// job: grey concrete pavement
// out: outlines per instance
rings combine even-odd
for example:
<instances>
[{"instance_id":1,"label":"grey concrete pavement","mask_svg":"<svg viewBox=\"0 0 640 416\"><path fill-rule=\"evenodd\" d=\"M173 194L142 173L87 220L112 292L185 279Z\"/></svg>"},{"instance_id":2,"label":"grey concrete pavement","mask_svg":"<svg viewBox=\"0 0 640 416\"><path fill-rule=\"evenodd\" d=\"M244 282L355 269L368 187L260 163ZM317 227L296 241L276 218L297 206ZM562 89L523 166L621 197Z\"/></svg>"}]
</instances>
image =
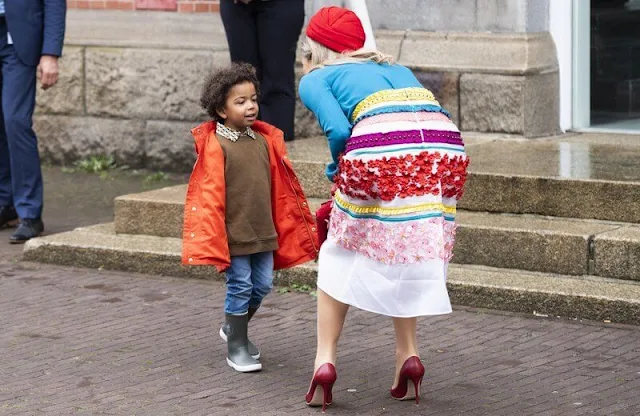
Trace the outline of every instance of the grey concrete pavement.
<instances>
[{"instance_id":1,"label":"grey concrete pavement","mask_svg":"<svg viewBox=\"0 0 640 416\"><path fill-rule=\"evenodd\" d=\"M146 172L122 171L116 170L108 172L106 176L81 172L65 173L61 167L43 166L44 190L45 196L43 218L45 225L45 235L71 230L77 227L113 221L113 201L116 196L139 192L184 183L189 179L187 174L175 174L167 175L166 179L155 181L146 180L152 172ZM14 229L0 229L0 262L17 260L22 253L23 245L9 245L8 240Z\"/></svg>"}]
</instances>

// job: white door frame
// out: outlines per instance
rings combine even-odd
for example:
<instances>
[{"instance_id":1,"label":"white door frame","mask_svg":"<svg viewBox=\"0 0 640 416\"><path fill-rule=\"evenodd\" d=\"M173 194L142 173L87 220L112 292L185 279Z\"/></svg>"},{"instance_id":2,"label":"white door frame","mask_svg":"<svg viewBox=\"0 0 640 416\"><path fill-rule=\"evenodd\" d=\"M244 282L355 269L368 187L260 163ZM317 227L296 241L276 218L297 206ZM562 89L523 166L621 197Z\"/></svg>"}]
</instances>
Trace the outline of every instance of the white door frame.
<instances>
[{"instance_id":1,"label":"white door frame","mask_svg":"<svg viewBox=\"0 0 640 416\"><path fill-rule=\"evenodd\" d=\"M574 127L573 120L573 80L574 76L573 53L574 48L573 39L573 13L575 0L553 0L549 2L549 30L555 42L559 68L560 100L560 127L562 131L570 130Z\"/></svg>"},{"instance_id":2,"label":"white door frame","mask_svg":"<svg viewBox=\"0 0 640 416\"><path fill-rule=\"evenodd\" d=\"M590 60L591 56L590 46L591 36L590 22L591 14L590 1L584 0L573 0L573 21L572 25L573 31L573 78L572 82L573 96L573 111L572 120L574 129L582 129L591 127L591 113L590 109L591 105L590 80L591 76Z\"/></svg>"}]
</instances>

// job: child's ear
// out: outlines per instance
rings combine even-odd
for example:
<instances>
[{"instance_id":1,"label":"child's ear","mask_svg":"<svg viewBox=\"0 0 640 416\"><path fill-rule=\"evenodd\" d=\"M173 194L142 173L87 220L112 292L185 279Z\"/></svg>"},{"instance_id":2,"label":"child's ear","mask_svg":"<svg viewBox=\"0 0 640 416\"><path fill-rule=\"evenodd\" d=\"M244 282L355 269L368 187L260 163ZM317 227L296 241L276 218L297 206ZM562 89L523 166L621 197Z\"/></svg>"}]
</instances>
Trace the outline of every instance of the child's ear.
<instances>
[{"instance_id":1,"label":"child's ear","mask_svg":"<svg viewBox=\"0 0 640 416\"><path fill-rule=\"evenodd\" d=\"M225 109L220 109L216 110L217 113L222 119L226 120L227 116L224 110Z\"/></svg>"}]
</instances>

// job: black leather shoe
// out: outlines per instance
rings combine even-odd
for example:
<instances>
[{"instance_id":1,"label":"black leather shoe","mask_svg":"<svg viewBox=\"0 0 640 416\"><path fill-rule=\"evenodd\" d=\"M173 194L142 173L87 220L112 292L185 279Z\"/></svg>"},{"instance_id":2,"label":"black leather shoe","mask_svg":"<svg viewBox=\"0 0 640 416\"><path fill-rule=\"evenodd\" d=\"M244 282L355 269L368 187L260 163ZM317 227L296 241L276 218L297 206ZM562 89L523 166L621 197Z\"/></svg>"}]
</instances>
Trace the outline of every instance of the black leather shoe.
<instances>
[{"instance_id":1,"label":"black leather shoe","mask_svg":"<svg viewBox=\"0 0 640 416\"><path fill-rule=\"evenodd\" d=\"M15 208L11 206L7 207L0 207L0 229L10 226L16 225L18 221L18 217Z\"/></svg>"},{"instance_id":2,"label":"black leather shoe","mask_svg":"<svg viewBox=\"0 0 640 416\"><path fill-rule=\"evenodd\" d=\"M32 238L40 236L44 230L44 225L41 219L21 219L19 226L15 233L12 234L10 238L10 244L20 244L24 243Z\"/></svg>"}]
</instances>

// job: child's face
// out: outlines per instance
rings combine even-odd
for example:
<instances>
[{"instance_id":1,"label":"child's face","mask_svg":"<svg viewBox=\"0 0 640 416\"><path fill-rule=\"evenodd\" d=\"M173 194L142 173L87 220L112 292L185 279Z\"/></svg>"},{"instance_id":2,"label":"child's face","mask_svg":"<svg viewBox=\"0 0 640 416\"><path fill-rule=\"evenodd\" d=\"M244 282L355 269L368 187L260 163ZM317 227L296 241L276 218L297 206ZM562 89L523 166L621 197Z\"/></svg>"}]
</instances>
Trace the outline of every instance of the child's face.
<instances>
[{"instance_id":1,"label":"child's face","mask_svg":"<svg viewBox=\"0 0 640 416\"><path fill-rule=\"evenodd\" d=\"M250 126L254 123L257 117L259 109L257 94L254 84L250 82L234 85L230 90L224 108L217 113L225 120L225 126L241 131Z\"/></svg>"}]
</instances>

